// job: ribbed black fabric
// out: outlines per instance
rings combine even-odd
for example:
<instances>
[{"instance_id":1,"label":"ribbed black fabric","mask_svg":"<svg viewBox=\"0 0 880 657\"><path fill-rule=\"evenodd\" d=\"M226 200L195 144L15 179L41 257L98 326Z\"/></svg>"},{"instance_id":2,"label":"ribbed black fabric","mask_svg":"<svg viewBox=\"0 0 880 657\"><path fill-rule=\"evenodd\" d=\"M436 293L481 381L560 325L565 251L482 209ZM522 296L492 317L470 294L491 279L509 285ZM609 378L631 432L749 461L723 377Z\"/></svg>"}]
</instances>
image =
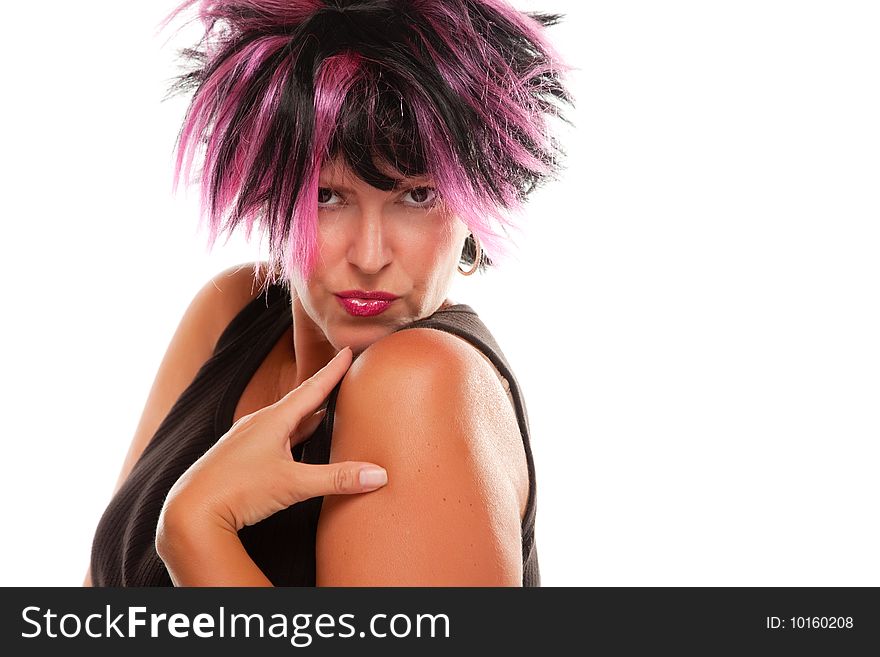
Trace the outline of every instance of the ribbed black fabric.
<instances>
[{"instance_id":1,"label":"ribbed black fabric","mask_svg":"<svg viewBox=\"0 0 880 657\"><path fill-rule=\"evenodd\" d=\"M161 507L173 483L231 427L235 407L249 380L292 322L291 296L278 284L250 302L223 331L214 352L170 410L126 480L109 503L96 528L90 559L93 586L173 586L172 581L154 546L156 528ZM315 538L323 497L316 497L294 505L238 532L249 555L275 586L315 586ZM526 512L522 522L523 586L540 586L540 575L535 541L536 483L525 404L515 377L497 343L474 311L468 306L460 303L441 310L427 318L398 328L436 328L462 337L486 355L509 383L527 459L530 488ZM292 453L297 462L328 464L336 400L340 386L336 386L329 397L326 419L310 438L294 447Z\"/></svg>"}]
</instances>

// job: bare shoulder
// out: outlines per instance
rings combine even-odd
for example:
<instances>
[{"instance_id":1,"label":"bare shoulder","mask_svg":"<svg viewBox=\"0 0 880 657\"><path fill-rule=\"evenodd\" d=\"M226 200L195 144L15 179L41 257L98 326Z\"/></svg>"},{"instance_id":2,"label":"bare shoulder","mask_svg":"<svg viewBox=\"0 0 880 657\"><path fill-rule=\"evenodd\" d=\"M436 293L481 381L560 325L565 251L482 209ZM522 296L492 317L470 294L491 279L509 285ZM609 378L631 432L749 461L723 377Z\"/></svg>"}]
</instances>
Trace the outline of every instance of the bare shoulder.
<instances>
[{"instance_id":1,"label":"bare shoulder","mask_svg":"<svg viewBox=\"0 0 880 657\"><path fill-rule=\"evenodd\" d=\"M522 576L521 549L522 485L528 486L522 443L514 411L492 366L468 342L446 332L422 328L398 331L374 343L355 360L342 382L337 401L330 461L363 460L380 464L388 471L389 483L378 491L356 496L331 496L324 499L318 530L319 585L520 585Z\"/></svg>"},{"instance_id":2,"label":"bare shoulder","mask_svg":"<svg viewBox=\"0 0 880 657\"><path fill-rule=\"evenodd\" d=\"M496 371L487 358L475 347L462 338L441 330L426 328L412 328L393 333L373 344L355 359L348 376L360 379L369 378L372 383L368 386L350 386L352 393L359 394L375 390L377 383L389 386L406 387L410 385L424 385L435 391L431 399L437 399L438 384L444 393L467 394L473 404L493 405L506 393Z\"/></svg>"},{"instance_id":3,"label":"bare shoulder","mask_svg":"<svg viewBox=\"0 0 880 657\"><path fill-rule=\"evenodd\" d=\"M448 446L452 451L462 448L491 450L505 456L497 463L507 468L508 475L527 493L528 480L521 434L514 409L509 402L507 390L491 362L475 347L462 338L441 330L426 328L413 328L392 333L369 347L355 359L340 388L337 408L389 408L429 428L456 422L463 430L454 434L454 439L468 441L465 445L450 442ZM394 434L388 434L389 439L405 437Z\"/></svg>"}]
</instances>

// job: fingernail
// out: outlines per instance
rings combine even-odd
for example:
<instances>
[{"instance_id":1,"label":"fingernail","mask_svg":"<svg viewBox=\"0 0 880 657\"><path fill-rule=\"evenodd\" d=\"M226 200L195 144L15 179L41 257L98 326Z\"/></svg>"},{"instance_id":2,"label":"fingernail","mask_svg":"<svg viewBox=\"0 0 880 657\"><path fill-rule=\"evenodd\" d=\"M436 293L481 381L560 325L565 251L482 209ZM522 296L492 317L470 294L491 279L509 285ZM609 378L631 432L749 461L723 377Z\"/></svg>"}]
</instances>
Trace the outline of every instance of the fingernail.
<instances>
[{"instance_id":1,"label":"fingernail","mask_svg":"<svg viewBox=\"0 0 880 657\"><path fill-rule=\"evenodd\" d=\"M359 475L359 480L362 487L370 489L377 488L386 484L387 482L387 473L384 468L374 467L365 467L360 470Z\"/></svg>"}]
</instances>

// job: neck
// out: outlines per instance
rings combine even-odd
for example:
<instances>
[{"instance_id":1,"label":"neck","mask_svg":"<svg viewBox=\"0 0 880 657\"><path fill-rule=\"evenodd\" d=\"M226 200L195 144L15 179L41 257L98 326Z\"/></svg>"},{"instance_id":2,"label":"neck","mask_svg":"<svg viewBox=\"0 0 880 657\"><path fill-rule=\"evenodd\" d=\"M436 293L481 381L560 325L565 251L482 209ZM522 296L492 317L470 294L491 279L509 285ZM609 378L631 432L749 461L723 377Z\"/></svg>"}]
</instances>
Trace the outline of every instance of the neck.
<instances>
[{"instance_id":1,"label":"neck","mask_svg":"<svg viewBox=\"0 0 880 657\"><path fill-rule=\"evenodd\" d=\"M337 352L321 330L306 313L298 297L294 295L292 303L293 325L293 346L295 357L294 368L295 372L294 381L290 389L297 387L327 364Z\"/></svg>"}]
</instances>

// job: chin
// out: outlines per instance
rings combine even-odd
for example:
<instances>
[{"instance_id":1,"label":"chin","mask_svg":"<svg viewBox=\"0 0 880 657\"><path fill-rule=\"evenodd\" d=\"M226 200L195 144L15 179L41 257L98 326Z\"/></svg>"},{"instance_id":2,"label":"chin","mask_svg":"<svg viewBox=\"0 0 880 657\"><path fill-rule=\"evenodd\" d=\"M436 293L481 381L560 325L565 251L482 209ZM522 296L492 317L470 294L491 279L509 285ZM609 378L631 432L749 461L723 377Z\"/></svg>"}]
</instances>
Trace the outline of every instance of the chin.
<instances>
[{"instance_id":1,"label":"chin","mask_svg":"<svg viewBox=\"0 0 880 657\"><path fill-rule=\"evenodd\" d=\"M374 325L373 326L351 327L338 327L333 331L330 337L330 342L337 351L347 346L351 347L353 356L356 357L374 343L390 334L394 330L388 326Z\"/></svg>"}]
</instances>

